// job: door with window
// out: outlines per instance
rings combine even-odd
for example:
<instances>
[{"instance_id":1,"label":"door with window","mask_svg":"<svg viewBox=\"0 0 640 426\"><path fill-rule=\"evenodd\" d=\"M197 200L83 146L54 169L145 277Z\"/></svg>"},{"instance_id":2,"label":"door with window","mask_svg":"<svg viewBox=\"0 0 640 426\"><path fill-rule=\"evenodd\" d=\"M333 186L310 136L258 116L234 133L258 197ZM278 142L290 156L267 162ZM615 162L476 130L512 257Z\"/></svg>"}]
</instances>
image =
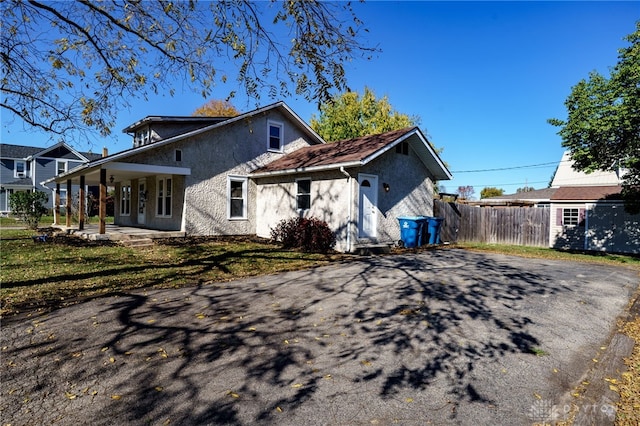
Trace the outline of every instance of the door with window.
<instances>
[{"instance_id":1,"label":"door with window","mask_svg":"<svg viewBox=\"0 0 640 426\"><path fill-rule=\"evenodd\" d=\"M146 219L146 207L148 192L145 179L140 179L138 185L138 208L137 223L144 226Z\"/></svg>"},{"instance_id":2,"label":"door with window","mask_svg":"<svg viewBox=\"0 0 640 426\"><path fill-rule=\"evenodd\" d=\"M359 189L359 215L358 230L359 238L376 238L377 234L377 200L378 178L376 175L362 174L358 174Z\"/></svg>"}]
</instances>

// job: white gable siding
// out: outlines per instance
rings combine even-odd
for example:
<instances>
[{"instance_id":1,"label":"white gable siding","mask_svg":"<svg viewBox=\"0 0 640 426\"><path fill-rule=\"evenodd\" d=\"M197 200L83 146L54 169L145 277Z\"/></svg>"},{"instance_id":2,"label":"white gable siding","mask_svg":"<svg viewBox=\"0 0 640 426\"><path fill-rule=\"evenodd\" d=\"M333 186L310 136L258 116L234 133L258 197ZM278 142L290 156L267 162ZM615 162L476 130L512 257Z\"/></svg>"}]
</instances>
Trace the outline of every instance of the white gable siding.
<instances>
[{"instance_id":1,"label":"white gable siding","mask_svg":"<svg viewBox=\"0 0 640 426\"><path fill-rule=\"evenodd\" d=\"M620 185L621 181L616 173L610 172L596 171L588 174L574 170L572 166L573 162L570 157L570 153L565 151L553 179L551 186L555 188L562 186L591 186L598 185L602 186L611 185Z\"/></svg>"}]
</instances>

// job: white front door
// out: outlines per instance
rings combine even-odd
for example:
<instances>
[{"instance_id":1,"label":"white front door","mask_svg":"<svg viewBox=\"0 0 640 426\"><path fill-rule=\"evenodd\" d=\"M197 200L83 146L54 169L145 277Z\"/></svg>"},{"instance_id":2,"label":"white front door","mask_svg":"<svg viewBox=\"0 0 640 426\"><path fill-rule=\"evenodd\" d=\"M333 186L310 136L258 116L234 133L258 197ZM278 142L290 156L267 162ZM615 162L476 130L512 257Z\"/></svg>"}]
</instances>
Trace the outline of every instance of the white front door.
<instances>
[{"instance_id":1,"label":"white front door","mask_svg":"<svg viewBox=\"0 0 640 426\"><path fill-rule=\"evenodd\" d=\"M378 178L376 175L362 174L358 174L359 189L359 216L358 229L360 238L375 238L377 235L377 209L378 187Z\"/></svg>"},{"instance_id":2,"label":"white front door","mask_svg":"<svg viewBox=\"0 0 640 426\"><path fill-rule=\"evenodd\" d=\"M148 193L145 179L140 179L138 186L138 208L137 223L142 225L145 224L146 212L146 201Z\"/></svg>"}]
</instances>

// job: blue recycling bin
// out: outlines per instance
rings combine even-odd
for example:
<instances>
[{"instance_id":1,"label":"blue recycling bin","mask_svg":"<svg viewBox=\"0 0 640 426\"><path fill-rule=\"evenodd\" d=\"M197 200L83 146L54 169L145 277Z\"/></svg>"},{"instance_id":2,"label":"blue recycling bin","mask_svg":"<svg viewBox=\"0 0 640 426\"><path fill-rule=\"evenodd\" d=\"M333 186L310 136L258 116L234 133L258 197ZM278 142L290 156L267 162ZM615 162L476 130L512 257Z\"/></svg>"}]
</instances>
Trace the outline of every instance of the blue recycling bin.
<instances>
[{"instance_id":1,"label":"blue recycling bin","mask_svg":"<svg viewBox=\"0 0 640 426\"><path fill-rule=\"evenodd\" d=\"M400 228L400 234L403 245L408 248L414 248L422 245L423 237L423 229L426 221L424 217L420 216L412 217L405 216L407 217L398 217Z\"/></svg>"},{"instance_id":2,"label":"blue recycling bin","mask_svg":"<svg viewBox=\"0 0 640 426\"><path fill-rule=\"evenodd\" d=\"M429 235L429 244L440 244L441 242L440 235L440 231L442 223L445 218L432 217L428 217L427 224L427 231Z\"/></svg>"}]
</instances>

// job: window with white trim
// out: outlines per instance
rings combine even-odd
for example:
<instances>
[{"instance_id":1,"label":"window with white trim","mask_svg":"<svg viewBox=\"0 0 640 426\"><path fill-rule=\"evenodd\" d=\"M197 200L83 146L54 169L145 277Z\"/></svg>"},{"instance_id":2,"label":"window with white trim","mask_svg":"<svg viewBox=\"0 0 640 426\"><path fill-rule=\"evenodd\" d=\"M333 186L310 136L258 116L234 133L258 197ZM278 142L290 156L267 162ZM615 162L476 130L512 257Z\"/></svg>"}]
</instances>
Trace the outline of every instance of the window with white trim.
<instances>
[{"instance_id":1,"label":"window with white trim","mask_svg":"<svg viewBox=\"0 0 640 426\"><path fill-rule=\"evenodd\" d=\"M120 192L120 214L123 216L130 216L131 198L131 186L127 184L127 185L122 184Z\"/></svg>"},{"instance_id":2,"label":"window with white trim","mask_svg":"<svg viewBox=\"0 0 640 426\"><path fill-rule=\"evenodd\" d=\"M311 179L297 179L296 182L297 189L296 202L296 208L299 210L306 210L310 209L311 201Z\"/></svg>"},{"instance_id":3,"label":"window with white trim","mask_svg":"<svg viewBox=\"0 0 640 426\"><path fill-rule=\"evenodd\" d=\"M172 177L164 177L157 180L157 198L156 215L162 217L170 217L172 213L171 214L172 200Z\"/></svg>"},{"instance_id":4,"label":"window with white trim","mask_svg":"<svg viewBox=\"0 0 640 426\"><path fill-rule=\"evenodd\" d=\"M68 162L66 161L56 160L56 175L59 175L67 172L68 170Z\"/></svg>"},{"instance_id":5,"label":"window with white trim","mask_svg":"<svg viewBox=\"0 0 640 426\"><path fill-rule=\"evenodd\" d=\"M246 219L247 215L247 191L248 179L245 177L236 177L228 176L228 219Z\"/></svg>"},{"instance_id":6,"label":"window with white trim","mask_svg":"<svg viewBox=\"0 0 640 426\"><path fill-rule=\"evenodd\" d=\"M150 140L150 132L148 127L143 127L143 128L136 130L134 138L134 147L136 147L148 144Z\"/></svg>"},{"instance_id":7,"label":"window with white trim","mask_svg":"<svg viewBox=\"0 0 640 426\"><path fill-rule=\"evenodd\" d=\"M26 161L17 160L15 163L14 173L14 177L18 178L22 178L27 177Z\"/></svg>"},{"instance_id":8,"label":"window with white trim","mask_svg":"<svg viewBox=\"0 0 640 426\"><path fill-rule=\"evenodd\" d=\"M267 143L268 151L275 152L283 152L283 125L284 124L268 120L268 139Z\"/></svg>"},{"instance_id":9,"label":"window with white trim","mask_svg":"<svg viewBox=\"0 0 640 426\"><path fill-rule=\"evenodd\" d=\"M580 221L580 216L578 208L563 208L563 217L562 224L568 226L574 226L579 225Z\"/></svg>"}]
</instances>

